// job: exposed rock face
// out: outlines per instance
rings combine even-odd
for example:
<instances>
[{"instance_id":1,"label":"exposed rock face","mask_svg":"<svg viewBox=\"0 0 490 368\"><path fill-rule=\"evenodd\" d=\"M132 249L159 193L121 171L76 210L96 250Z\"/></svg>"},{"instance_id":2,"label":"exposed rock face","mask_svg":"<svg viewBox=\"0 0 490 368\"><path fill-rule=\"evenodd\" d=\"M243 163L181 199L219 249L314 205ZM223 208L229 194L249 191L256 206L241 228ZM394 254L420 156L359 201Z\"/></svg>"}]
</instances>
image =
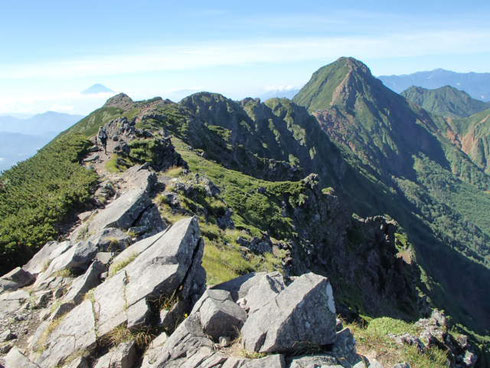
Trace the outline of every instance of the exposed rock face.
<instances>
[{"instance_id":1,"label":"exposed rock face","mask_svg":"<svg viewBox=\"0 0 490 368\"><path fill-rule=\"evenodd\" d=\"M335 307L332 287L326 278L309 273L300 277L265 305L250 314L241 331L243 336L244 346L247 350L265 353L290 352L295 349L300 349L302 345L309 345L326 346L334 343L336 335L335 329L336 321Z\"/></svg>"}]
</instances>

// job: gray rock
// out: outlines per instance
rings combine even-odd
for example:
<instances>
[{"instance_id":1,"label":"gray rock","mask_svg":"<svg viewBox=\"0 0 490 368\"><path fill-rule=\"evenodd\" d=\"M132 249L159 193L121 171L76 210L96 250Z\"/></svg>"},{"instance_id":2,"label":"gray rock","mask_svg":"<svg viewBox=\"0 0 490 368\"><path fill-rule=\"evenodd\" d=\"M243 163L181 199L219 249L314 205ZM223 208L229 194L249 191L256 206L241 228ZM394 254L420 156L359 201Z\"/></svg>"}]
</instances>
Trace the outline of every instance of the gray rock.
<instances>
[{"instance_id":1,"label":"gray rock","mask_svg":"<svg viewBox=\"0 0 490 368\"><path fill-rule=\"evenodd\" d=\"M114 266L119 265L123 263L127 263L129 259L133 259L143 252L145 250L154 244L165 234L166 230L152 236L139 241L133 244L124 250L118 255L113 259L110 269L110 273L112 269L113 271Z\"/></svg>"},{"instance_id":2,"label":"gray rock","mask_svg":"<svg viewBox=\"0 0 490 368\"><path fill-rule=\"evenodd\" d=\"M1 343L12 340L17 338L17 336L9 329L7 329L0 333L0 343Z\"/></svg>"},{"instance_id":3,"label":"gray rock","mask_svg":"<svg viewBox=\"0 0 490 368\"><path fill-rule=\"evenodd\" d=\"M152 341L145 352L142 365L148 367L153 366L154 363L157 362L160 355L160 352L163 346L167 342L168 336L164 331Z\"/></svg>"},{"instance_id":4,"label":"gray rock","mask_svg":"<svg viewBox=\"0 0 490 368\"><path fill-rule=\"evenodd\" d=\"M127 248L131 242L131 237L124 232L120 229L114 228L104 228L97 234L89 238L89 242L90 241L95 244L99 251L108 252L118 252Z\"/></svg>"},{"instance_id":5,"label":"gray rock","mask_svg":"<svg viewBox=\"0 0 490 368\"><path fill-rule=\"evenodd\" d=\"M142 368L156 368L181 367L187 358L197 353L203 348L213 349L213 343L203 332L200 323L199 314L192 314L180 324L175 331L158 350L157 354L153 348L146 352L143 358Z\"/></svg>"},{"instance_id":6,"label":"gray rock","mask_svg":"<svg viewBox=\"0 0 490 368\"><path fill-rule=\"evenodd\" d=\"M195 254L198 250L201 243L199 227L197 218L188 218L179 221L175 224L155 243L141 254L125 268L127 274L130 281L126 288L126 296L129 307L143 298L159 295L160 296L165 295L170 296L183 282L189 269L193 263Z\"/></svg>"},{"instance_id":7,"label":"gray rock","mask_svg":"<svg viewBox=\"0 0 490 368\"><path fill-rule=\"evenodd\" d=\"M87 225L86 232L90 233L95 233L105 228L114 227L114 228L127 229L131 227L145 210L152 205L149 193L156 179L155 174L145 170L140 170L135 173L136 177L133 179L135 188L127 191L121 196L108 205L105 209L99 212ZM80 229L75 235L80 237Z\"/></svg>"},{"instance_id":8,"label":"gray rock","mask_svg":"<svg viewBox=\"0 0 490 368\"><path fill-rule=\"evenodd\" d=\"M0 344L0 354L2 354L3 355L8 353L13 347L14 346L12 342L8 342L6 343Z\"/></svg>"},{"instance_id":9,"label":"gray rock","mask_svg":"<svg viewBox=\"0 0 490 368\"><path fill-rule=\"evenodd\" d=\"M137 354L136 343L133 341L128 341L120 344L114 349L109 352L98 360L94 366L94 368L133 368L137 360Z\"/></svg>"},{"instance_id":10,"label":"gray rock","mask_svg":"<svg viewBox=\"0 0 490 368\"><path fill-rule=\"evenodd\" d=\"M238 366L241 368L285 368L286 366L284 358L282 355L276 355L271 355L263 358L257 359L245 359L241 361L241 365ZM226 366L226 362L223 368L228 367L234 367L231 365Z\"/></svg>"},{"instance_id":11,"label":"gray rock","mask_svg":"<svg viewBox=\"0 0 490 368\"><path fill-rule=\"evenodd\" d=\"M30 284L34 282L35 280L34 276L30 273L19 267L16 267L8 273L4 275L0 278L0 292L2 292L2 281L12 282L18 286L15 288L20 288Z\"/></svg>"},{"instance_id":12,"label":"gray rock","mask_svg":"<svg viewBox=\"0 0 490 368\"><path fill-rule=\"evenodd\" d=\"M272 353L277 352L289 352L299 349L302 344L323 346L334 343L336 335L336 314L332 288L327 278L310 273L298 278L268 303L261 308L250 314L241 331L245 349L251 351Z\"/></svg>"},{"instance_id":13,"label":"gray rock","mask_svg":"<svg viewBox=\"0 0 490 368\"><path fill-rule=\"evenodd\" d=\"M93 260L98 250L96 245L90 241L86 241L84 242L80 242L74 245L57 257L52 260L47 270L38 277L35 284L38 285L57 272L67 269L81 271L85 271Z\"/></svg>"},{"instance_id":14,"label":"gray rock","mask_svg":"<svg viewBox=\"0 0 490 368\"><path fill-rule=\"evenodd\" d=\"M35 254L27 264L23 266L23 269L28 272L35 276L47 269L51 261L63 253L71 247L71 243L67 241L59 243L53 241L49 242Z\"/></svg>"},{"instance_id":15,"label":"gray rock","mask_svg":"<svg viewBox=\"0 0 490 368\"><path fill-rule=\"evenodd\" d=\"M90 368L89 365L84 357L80 357L75 359L66 365L63 366L63 368Z\"/></svg>"},{"instance_id":16,"label":"gray rock","mask_svg":"<svg viewBox=\"0 0 490 368\"><path fill-rule=\"evenodd\" d=\"M404 363L399 363L394 365L393 368L411 368L411 365L409 363L403 362Z\"/></svg>"},{"instance_id":17,"label":"gray rock","mask_svg":"<svg viewBox=\"0 0 490 368\"><path fill-rule=\"evenodd\" d=\"M98 318L97 330L100 337L105 335L115 328L121 325L127 321L127 301L125 297L125 290L128 280L126 272L122 271L108 279L94 290L94 308Z\"/></svg>"},{"instance_id":18,"label":"gray rock","mask_svg":"<svg viewBox=\"0 0 490 368\"><path fill-rule=\"evenodd\" d=\"M56 319L67 313L77 305L82 302L85 295L89 290L100 284L100 275L105 269L104 265L97 261L95 261L87 270L84 275L79 276L72 284L67 294L61 300L58 307L51 315L51 319Z\"/></svg>"},{"instance_id":19,"label":"gray rock","mask_svg":"<svg viewBox=\"0 0 490 368\"><path fill-rule=\"evenodd\" d=\"M0 279L0 293L7 291L14 291L20 288L20 285L17 283L13 281Z\"/></svg>"},{"instance_id":20,"label":"gray rock","mask_svg":"<svg viewBox=\"0 0 490 368\"><path fill-rule=\"evenodd\" d=\"M13 347L6 356L5 359L5 364L6 368L39 368L39 366L29 360L18 348L14 347Z\"/></svg>"},{"instance_id":21,"label":"gray rock","mask_svg":"<svg viewBox=\"0 0 490 368\"><path fill-rule=\"evenodd\" d=\"M20 289L12 292L5 292L0 295L0 319L7 318L22 309L22 308L26 303L29 300L30 296L28 292L24 290Z\"/></svg>"},{"instance_id":22,"label":"gray rock","mask_svg":"<svg viewBox=\"0 0 490 368\"><path fill-rule=\"evenodd\" d=\"M249 289L244 299L246 309L251 313L260 308L266 304L280 293L286 286L282 275L278 272L262 275L248 282L253 282L253 285Z\"/></svg>"},{"instance_id":23,"label":"gray rock","mask_svg":"<svg viewBox=\"0 0 490 368\"><path fill-rule=\"evenodd\" d=\"M384 368L382 364L375 359L369 359L369 366L367 367L372 368Z\"/></svg>"},{"instance_id":24,"label":"gray rock","mask_svg":"<svg viewBox=\"0 0 490 368\"><path fill-rule=\"evenodd\" d=\"M65 297L63 297L63 302L71 302L75 304L79 304L83 299L84 295L91 289L97 286L100 282L99 278L101 273L105 271L105 268L103 264L95 260L90 266L84 274L76 279L74 281Z\"/></svg>"},{"instance_id":25,"label":"gray rock","mask_svg":"<svg viewBox=\"0 0 490 368\"><path fill-rule=\"evenodd\" d=\"M158 302L173 295L178 288L183 286L186 280L194 278L191 272L193 264L201 262L203 244L200 240L199 226L196 218L188 218L178 222L167 231L145 243L146 249L130 263L116 274L97 287L94 292L95 308L99 317L98 332L101 337L123 323L128 323L128 327L138 327L145 323L151 312L150 304ZM135 248L139 250L141 245L136 242Z\"/></svg>"},{"instance_id":26,"label":"gray rock","mask_svg":"<svg viewBox=\"0 0 490 368\"><path fill-rule=\"evenodd\" d=\"M133 227L140 228L140 233L144 233L146 236L155 234L161 232L169 226L164 222L156 205L152 204L143 212L139 218L133 225Z\"/></svg>"},{"instance_id":27,"label":"gray rock","mask_svg":"<svg viewBox=\"0 0 490 368\"><path fill-rule=\"evenodd\" d=\"M204 299L199 309L200 315L200 319L203 330L206 334L212 337L216 341L223 336L234 338L238 336L238 333L247 318L246 312L233 301L229 292L222 290L207 290L203 296Z\"/></svg>"},{"instance_id":28,"label":"gray rock","mask_svg":"<svg viewBox=\"0 0 490 368\"><path fill-rule=\"evenodd\" d=\"M232 297L234 301L245 298L251 288L257 284L261 278L265 278L267 274L271 278L276 279L278 283L285 282L279 272L268 273L262 272L257 273L251 273L231 280L221 284L216 285L211 288L215 289L226 290L230 292ZM278 284L275 281L274 284Z\"/></svg>"},{"instance_id":29,"label":"gray rock","mask_svg":"<svg viewBox=\"0 0 490 368\"><path fill-rule=\"evenodd\" d=\"M290 366L290 368L345 368L341 365L340 365L335 357L328 355L315 355L311 356L304 356L292 359Z\"/></svg>"},{"instance_id":30,"label":"gray rock","mask_svg":"<svg viewBox=\"0 0 490 368\"><path fill-rule=\"evenodd\" d=\"M42 368L51 368L56 366L68 357L76 352L90 350L96 345L95 317L91 300L86 300L75 308L65 316L56 322L56 326L47 338L44 351L36 361Z\"/></svg>"}]
</instances>

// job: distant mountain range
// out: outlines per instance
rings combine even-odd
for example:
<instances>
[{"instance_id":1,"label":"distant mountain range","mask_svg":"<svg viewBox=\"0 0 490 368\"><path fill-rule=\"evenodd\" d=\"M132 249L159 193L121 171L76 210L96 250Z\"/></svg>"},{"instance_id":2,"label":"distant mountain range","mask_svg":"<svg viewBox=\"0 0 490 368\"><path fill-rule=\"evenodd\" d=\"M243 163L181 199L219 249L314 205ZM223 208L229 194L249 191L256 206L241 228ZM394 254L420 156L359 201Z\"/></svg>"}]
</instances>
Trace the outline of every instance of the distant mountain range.
<instances>
[{"instance_id":1,"label":"distant mountain range","mask_svg":"<svg viewBox=\"0 0 490 368\"><path fill-rule=\"evenodd\" d=\"M449 85L464 91L474 98L485 101L490 101L490 73L459 73L442 69L436 69L432 71L422 71L411 74L401 75L379 76L378 78L388 87L394 91L399 93L413 86L417 86L432 89L438 88Z\"/></svg>"},{"instance_id":2,"label":"distant mountain range","mask_svg":"<svg viewBox=\"0 0 490 368\"><path fill-rule=\"evenodd\" d=\"M58 134L71 126L75 123L83 118L83 116L49 111L44 113L35 115L29 118L24 119L8 115L0 116L0 171L6 170L16 163L26 159L35 154L37 150L42 147Z\"/></svg>"},{"instance_id":3,"label":"distant mountain range","mask_svg":"<svg viewBox=\"0 0 490 368\"><path fill-rule=\"evenodd\" d=\"M293 89L280 89L267 91L267 92L258 96L262 101L265 101L271 98L287 98L292 99L299 91L299 89L295 88Z\"/></svg>"}]
</instances>

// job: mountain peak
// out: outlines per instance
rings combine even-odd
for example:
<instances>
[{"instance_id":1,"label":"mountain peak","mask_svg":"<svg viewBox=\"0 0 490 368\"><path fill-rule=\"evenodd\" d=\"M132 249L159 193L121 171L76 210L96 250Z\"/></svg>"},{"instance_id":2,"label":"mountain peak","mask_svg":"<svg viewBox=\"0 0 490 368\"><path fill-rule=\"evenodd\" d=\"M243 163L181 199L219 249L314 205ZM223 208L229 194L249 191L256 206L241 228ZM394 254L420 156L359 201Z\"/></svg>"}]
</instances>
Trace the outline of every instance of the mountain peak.
<instances>
[{"instance_id":1,"label":"mountain peak","mask_svg":"<svg viewBox=\"0 0 490 368\"><path fill-rule=\"evenodd\" d=\"M327 109L333 105L341 105L348 106L352 101L352 97L358 93L364 93L369 89L368 86L374 84L380 84L372 75L368 67L360 61L351 57L341 57L334 62L321 68L314 73L309 81L299 92L293 99L297 104L307 107L311 111L315 111Z\"/></svg>"},{"instance_id":2,"label":"mountain peak","mask_svg":"<svg viewBox=\"0 0 490 368\"><path fill-rule=\"evenodd\" d=\"M97 94L107 93L111 93L115 92L111 89L99 83L97 83L93 85L86 89L81 92L83 94Z\"/></svg>"},{"instance_id":3,"label":"mountain peak","mask_svg":"<svg viewBox=\"0 0 490 368\"><path fill-rule=\"evenodd\" d=\"M133 100L127 95L123 93L120 93L108 99L104 105L104 107L116 107L120 108L125 109L132 107L134 104Z\"/></svg>"}]
</instances>

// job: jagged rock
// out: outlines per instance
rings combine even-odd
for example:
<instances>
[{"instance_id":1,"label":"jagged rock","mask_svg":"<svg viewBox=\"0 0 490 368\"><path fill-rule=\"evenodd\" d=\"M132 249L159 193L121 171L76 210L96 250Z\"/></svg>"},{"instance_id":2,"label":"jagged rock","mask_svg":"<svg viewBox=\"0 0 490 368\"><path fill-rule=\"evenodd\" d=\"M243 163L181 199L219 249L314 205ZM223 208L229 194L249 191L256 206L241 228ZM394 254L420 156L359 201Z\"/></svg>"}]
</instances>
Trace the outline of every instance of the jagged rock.
<instances>
[{"instance_id":1,"label":"jagged rock","mask_svg":"<svg viewBox=\"0 0 490 368\"><path fill-rule=\"evenodd\" d=\"M163 346L166 342L168 338L168 335L164 332L163 332L152 341L148 347L145 353L143 360L142 367L144 366L148 367L155 363L158 359L161 350Z\"/></svg>"},{"instance_id":2,"label":"jagged rock","mask_svg":"<svg viewBox=\"0 0 490 368\"><path fill-rule=\"evenodd\" d=\"M250 273L212 287L213 289L217 289L229 291L234 301L236 302L240 299L245 299L252 287L262 284L261 278L270 278L271 289L267 292L272 292L274 295L269 294L268 297L276 296L281 290L285 288L284 280L281 274L278 272L267 273L263 272L258 272L256 273Z\"/></svg>"},{"instance_id":3,"label":"jagged rock","mask_svg":"<svg viewBox=\"0 0 490 368\"><path fill-rule=\"evenodd\" d=\"M89 368L89 365L84 357L80 357L75 359L68 364L63 366L63 368Z\"/></svg>"},{"instance_id":4,"label":"jagged rock","mask_svg":"<svg viewBox=\"0 0 490 368\"><path fill-rule=\"evenodd\" d=\"M261 254L269 252L269 253L272 252L272 243L269 238L263 237L265 238L260 238L254 237L251 241L245 238L241 237L237 238L237 243L251 250L252 252Z\"/></svg>"},{"instance_id":5,"label":"jagged rock","mask_svg":"<svg viewBox=\"0 0 490 368\"><path fill-rule=\"evenodd\" d=\"M100 283L100 275L105 269L104 265L95 260L83 275L74 280L68 292L61 301L59 306L52 314L52 318L58 318L72 309L83 300L85 294Z\"/></svg>"},{"instance_id":6,"label":"jagged rock","mask_svg":"<svg viewBox=\"0 0 490 368\"><path fill-rule=\"evenodd\" d=\"M94 234L105 228L113 227L123 229L128 229L137 221L139 217L146 209L152 205L149 195L156 181L156 175L140 166L129 169L126 174L131 181L132 188L127 191L92 218L88 223L81 227L72 235L72 239L82 238L84 234Z\"/></svg>"},{"instance_id":7,"label":"jagged rock","mask_svg":"<svg viewBox=\"0 0 490 368\"><path fill-rule=\"evenodd\" d=\"M17 338L17 336L9 329L6 330L0 333L0 343L1 343L12 340Z\"/></svg>"},{"instance_id":8,"label":"jagged rock","mask_svg":"<svg viewBox=\"0 0 490 368\"><path fill-rule=\"evenodd\" d=\"M283 276L278 272L273 272L275 273L263 274L258 276L248 281L251 285L246 294L247 295L242 298L245 309L250 313L251 313L259 309L275 297L283 290L286 288ZM247 288L246 284L243 288Z\"/></svg>"},{"instance_id":9,"label":"jagged rock","mask_svg":"<svg viewBox=\"0 0 490 368\"><path fill-rule=\"evenodd\" d=\"M248 359L232 358L228 358L221 368L238 368L236 367L245 368L265 368L263 367L272 368L285 368L286 366L285 361L283 355L275 354L277 355L271 355L263 358L257 359Z\"/></svg>"},{"instance_id":10,"label":"jagged rock","mask_svg":"<svg viewBox=\"0 0 490 368\"><path fill-rule=\"evenodd\" d=\"M94 368L133 368L137 360L136 342L132 341L122 343L105 355L98 360L94 366Z\"/></svg>"},{"instance_id":11,"label":"jagged rock","mask_svg":"<svg viewBox=\"0 0 490 368\"><path fill-rule=\"evenodd\" d=\"M100 232L96 235L89 238L89 242L90 241L95 244L99 251L106 252L108 251L113 252L118 252L123 250L127 248L131 242L131 237L127 234L121 230L116 228L105 228Z\"/></svg>"},{"instance_id":12,"label":"jagged rock","mask_svg":"<svg viewBox=\"0 0 490 368\"><path fill-rule=\"evenodd\" d=\"M358 363L360 360L360 358L356 351L356 342L354 336L349 328L345 328L336 334L335 342L332 349L331 354L340 359L344 359L353 365Z\"/></svg>"},{"instance_id":13,"label":"jagged rock","mask_svg":"<svg viewBox=\"0 0 490 368\"><path fill-rule=\"evenodd\" d=\"M0 344L0 354L7 354L14 346L12 342L6 342L8 343Z\"/></svg>"},{"instance_id":14,"label":"jagged rock","mask_svg":"<svg viewBox=\"0 0 490 368\"><path fill-rule=\"evenodd\" d=\"M145 354L143 361L142 368L146 368L181 367L186 360L198 353L201 348L207 348L212 349L213 343L203 332L200 323L199 315L191 313L189 317L183 321L175 331L166 341L163 346L159 349L158 354L153 350Z\"/></svg>"},{"instance_id":15,"label":"jagged rock","mask_svg":"<svg viewBox=\"0 0 490 368\"><path fill-rule=\"evenodd\" d=\"M33 275L27 271L19 267L16 267L11 271L0 278L0 292L7 290L11 290L13 291L17 289L33 283L35 279Z\"/></svg>"},{"instance_id":16,"label":"jagged rock","mask_svg":"<svg viewBox=\"0 0 490 368\"><path fill-rule=\"evenodd\" d=\"M224 336L234 338L236 337L239 330L243 325L247 317L246 312L233 301L229 292L222 290L208 290L203 297L202 301L198 310L200 314L200 319L203 330L206 334L212 337L215 341Z\"/></svg>"},{"instance_id":17,"label":"jagged rock","mask_svg":"<svg viewBox=\"0 0 490 368\"><path fill-rule=\"evenodd\" d=\"M95 317L92 302L89 300L85 300L65 316L54 322L56 327L52 328L52 332L47 336L45 344L45 349L41 355L35 361L43 368L48 368L55 367L68 357L77 351L88 350L92 348L96 343Z\"/></svg>"},{"instance_id":18,"label":"jagged rock","mask_svg":"<svg viewBox=\"0 0 490 368\"><path fill-rule=\"evenodd\" d=\"M393 336L393 338L398 344L402 345L404 344L416 346L420 353L424 352L426 348L424 343L416 336L411 335L408 333L398 336Z\"/></svg>"},{"instance_id":19,"label":"jagged rock","mask_svg":"<svg viewBox=\"0 0 490 368\"><path fill-rule=\"evenodd\" d=\"M21 289L11 292L5 292L0 295L0 319L6 318L10 315L16 314L16 312L19 312L29 299L31 297L27 291Z\"/></svg>"},{"instance_id":20,"label":"jagged rock","mask_svg":"<svg viewBox=\"0 0 490 368\"><path fill-rule=\"evenodd\" d=\"M5 359L5 364L6 368L39 368L39 366L28 359L18 348L14 347L13 347L6 356Z\"/></svg>"},{"instance_id":21,"label":"jagged rock","mask_svg":"<svg viewBox=\"0 0 490 368\"><path fill-rule=\"evenodd\" d=\"M150 236L160 232L169 226L163 220L158 210L157 206L153 204L144 211L130 229L131 230L140 234L145 233L145 236Z\"/></svg>"},{"instance_id":22,"label":"jagged rock","mask_svg":"<svg viewBox=\"0 0 490 368\"><path fill-rule=\"evenodd\" d=\"M98 251L96 244L90 241L86 241L84 242L80 242L74 245L57 257L52 260L47 270L40 275L36 281L35 286L39 285L44 281L58 272L64 270L75 270L84 272L90 264Z\"/></svg>"},{"instance_id":23,"label":"jagged rock","mask_svg":"<svg viewBox=\"0 0 490 368\"><path fill-rule=\"evenodd\" d=\"M49 242L35 254L27 264L22 267L25 270L35 276L47 269L52 260L59 256L65 252L71 247L71 243L67 241L59 243L52 241L54 242Z\"/></svg>"},{"instance_id":24,"label":"jagged rock","mask_svg":"<svg viewBox=\"0 0 490 368\"><path fill-rule=\"evenodd\" d=\"M336 335L335 328L336 322L335 307L332 288L327 278L310 273L302 276L297 279L268 303L254 312L250 314L241 331L245 349L251 351L272 353L277 352L288 352L298 348L302 344L310 344L322 346L332 344Z\"/></svg>"},{"instance_id":25,"label":"jagged rock","mask_svg":"<svg viewBox=\"0 0 490 368\"><path fill-rule=\"evenodd\" d=\"M293 358L289 367L290 368L345 368L341 365L340 365L335 357L328 355L314 355L312 356L306 356L295 358Z\"/></svg>"},{"instance_id":26,"label":"jagged rock","mask_svg":"<svg viewBox=\"0 0 490 368\"><path fill-rule=\"evenodd\" d=\"M113 259L110 269L110 272L113 272L114 266L122 264L127 262L131 259L133 259L143 252L145 250L151 246L157 241L164 235L166 231L164 231L147 238L146 238L135 243L130 246L124 250L118 255Z\"/></svg>"},{"instance_id":27,"label":"jagged rock","mask_svg":"<svg viewBox=\"0 0 490 368\"><path fill-rule=\"evenodd\" d=\"M198 263L200 268L203 244L200 240L199 226L196 218L189 218L178 222L167 231L133 245L136 249L147 248L130 263L115 275L96 288L94 292L95 308L99 317L98 334L102 336L121 324L128 322L129 328L144 324L151 312L150 304L158 304L158 301L170 297L178 288L184 284L186 277L199 284L203 284L203 280L194 280L195 274L188 275L194 263Z\"/></svg>"}]
</instances>

